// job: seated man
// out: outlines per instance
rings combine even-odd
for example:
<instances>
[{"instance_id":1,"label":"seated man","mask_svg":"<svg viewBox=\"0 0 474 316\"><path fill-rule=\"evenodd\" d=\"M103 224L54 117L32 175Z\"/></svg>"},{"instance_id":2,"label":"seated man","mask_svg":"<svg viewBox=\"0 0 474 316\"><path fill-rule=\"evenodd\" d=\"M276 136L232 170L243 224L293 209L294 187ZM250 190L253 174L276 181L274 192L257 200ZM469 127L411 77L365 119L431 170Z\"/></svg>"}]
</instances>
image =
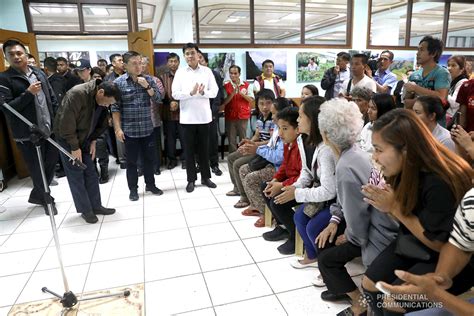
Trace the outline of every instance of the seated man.
<instances>
[{"instance_id":1,"label":"seated man","mask_svg":"<svg viewBox=\"0 0 474 316\"><path fill-rule=\"evenodd\" d=\"M76 210L87 223L94 223L98 222L97 214L108 215L115 213L115 209L106 208L102 206L100 193L98 176L95 169L94 162L96 147L96 139L107 129L109 116L106 108L120 100L120 92L115 84L110 82L100 83L100 80L93 80L76 86L67 92L55 119L55 133L58 137L58 142L69 151L76 158L88 166L84 171L70 164L68 157L63 154L61 156Z\"/></svg>"}]
</instances>

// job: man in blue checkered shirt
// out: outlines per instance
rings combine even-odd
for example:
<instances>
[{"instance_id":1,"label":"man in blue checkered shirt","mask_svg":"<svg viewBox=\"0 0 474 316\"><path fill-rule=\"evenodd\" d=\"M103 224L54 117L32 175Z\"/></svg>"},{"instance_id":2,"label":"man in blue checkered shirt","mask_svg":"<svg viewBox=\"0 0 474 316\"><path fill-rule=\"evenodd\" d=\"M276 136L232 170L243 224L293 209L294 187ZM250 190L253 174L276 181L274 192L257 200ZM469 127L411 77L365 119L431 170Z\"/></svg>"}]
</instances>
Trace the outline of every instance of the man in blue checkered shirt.
<instances>
[{"instance_id":1,"label":"man in blue checkered shirt","mask_svg":"<svg viewBox=\"0 0 474 316\"><path fill-rule=\"evenodd\" d=\"M154 194L159 195L163 194L163 191L156 187L154 178L155 144L151 117L150 100L159 103L162 97L154 80L149 75L142 75L141 55L134 51L129 51L122 56L127 73L113 80L121 92L121 101L112 106L113 117L115 133L118 140L125 143L125 148L127 160L126 172L128 185L130 192L129 199L136 202L139 198L138 193L138 176L137 167L138 153L140 152L144 163L143 170L146 187L146 191L150 191Z\"/></svg>"}]
</instances>

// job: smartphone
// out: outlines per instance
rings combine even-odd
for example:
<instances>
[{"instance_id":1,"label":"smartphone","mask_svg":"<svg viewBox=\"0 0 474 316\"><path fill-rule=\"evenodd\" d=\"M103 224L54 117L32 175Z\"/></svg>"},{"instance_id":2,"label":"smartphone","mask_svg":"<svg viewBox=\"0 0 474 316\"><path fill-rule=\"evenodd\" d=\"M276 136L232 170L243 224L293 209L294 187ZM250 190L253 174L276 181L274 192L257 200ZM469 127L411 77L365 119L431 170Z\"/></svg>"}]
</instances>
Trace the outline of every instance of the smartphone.
<instances>
[{"instance_id":1,"label":"smartphone","mask_svg":"<svg viewBox=\"0 0 474 316\"><path fill-rule=\"evenodd\" d=\"M383 286L381 282L376 282L375 286L378 290L384 294L388 295L392 295L390 294L392 293L385 288Z\"/></svg>"},{"instance_id":2,"label":"smartphone","mask_svg":"<svg viewBox=\"0 0 474 316\"><path fill-rule=\"evenodd\" d=\"M453 125L459 125L459 124L461 113L460 111L459 111L455 113L453 117Z\"/></svg>"}]
</instances>

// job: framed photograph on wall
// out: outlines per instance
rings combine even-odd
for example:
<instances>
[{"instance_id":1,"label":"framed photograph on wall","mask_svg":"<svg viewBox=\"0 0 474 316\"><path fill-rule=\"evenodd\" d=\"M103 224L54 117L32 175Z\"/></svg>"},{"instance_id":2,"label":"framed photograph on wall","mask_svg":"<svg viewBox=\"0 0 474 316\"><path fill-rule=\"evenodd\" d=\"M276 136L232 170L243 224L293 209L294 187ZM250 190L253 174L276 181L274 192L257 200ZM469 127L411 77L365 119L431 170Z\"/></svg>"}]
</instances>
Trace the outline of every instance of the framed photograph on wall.
<instances>
[{"instance_id":1,"label":"framed photograph on wall","mask_svg":"<svg viewBox=\"0 0 474 316\"><path fill-rule=\"evenodd\" d=\"M251 51L246 53L246 76L247 80L253 80L258 76L262 74L262 61L269 59L274 62L274 73L280 77L281 79L285 81L287 77L287 55L286 51Z\"/></svg>"},{"instance_id":2,"label":"framed photograph on wall","mask_svg":"<svg viewBox=\"0 0 474 316\"><path fill-rule=\"evenodd\" d=\"M395 74L396 74L398 80L402 80L406 74L407 70L413 70L415 67L416 52L412 51L404 52L400 51L396 51L395 53L394 51L394 59L391 66L390 65L390 70Z\"/></svg>"},{"instance_id":3,"label":"framed photograph on wall","mask_svg":"<svg viewBox=\"0 0 474 316\"><path fill-rule=\"evenodd\" d=\"M297 67L296 72L297 82L299 83L320 82L326 70L335 65L336 53L327 53L305 52L300 52L296 54L296 61Z\"/></svg>"},{"instance_id":4,"label":"framed photograph on wall","mask_svg":"<svg viewBox=\"0 0 474 316\"><path fill-rule=\"evenodd\" d=\"M229 73L229 67L235 64L235 53L207 53L208 58L209 62L208 67L213 70L217 71L225 81L230 80Z\"/></svg>"},{"instance_id":5,"label":"framed photograph on wall","mask_svg":"<svg viewBox=\"0 0 474 316\"><path fill-rule=\"evenodd\" d=\"M154 64L155 76L161 76L167 69L167 57L169 54L169 52L154 52Z\"/></svg>"}]
</instances>

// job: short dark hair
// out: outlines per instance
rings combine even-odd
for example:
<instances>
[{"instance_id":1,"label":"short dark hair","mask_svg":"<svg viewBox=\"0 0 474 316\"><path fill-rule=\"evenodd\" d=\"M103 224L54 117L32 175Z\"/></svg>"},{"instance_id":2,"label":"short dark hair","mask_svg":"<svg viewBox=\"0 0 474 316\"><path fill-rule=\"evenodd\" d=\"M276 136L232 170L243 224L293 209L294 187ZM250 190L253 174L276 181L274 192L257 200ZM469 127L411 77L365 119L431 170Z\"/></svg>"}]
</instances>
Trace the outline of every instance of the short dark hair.
<instances>
[{"instance_id":1,"label":"short dark hair","mask_svg":"<svg viewBox=\"0 0 474 316\"><path fill-rule=\"evenodd\" d=\"M108 64L106 60L104 59L100 59L97 61L97 65L101 62L105 62L106 66Z\"/></svg>"},{"instance_id":2,"label":"short dark hair","mask_svg":"<svg viewBox=\"0 0 474 316\"><path fill-rule=\"evenodd\" d=\"M47 68L52 72L56 72L57 70L57 60L55 58L51 57L46 57L43 62L45 68Z\"/></svg>"},{"instance_id":3,"label":"short dark hair","mask_svg":"<svg viewBox=\"0 0 474 316\"><path fill-rule=\"evenodd\" d=\"M57 57L56 60L57 62L61 62L59 61L66 63L64 64L68 64L68 60L66 58L62 57Z\"/></svg>"},{"instance_id":4,"label":"short dark hair","mask_svg":"<svg viewBox=\"0 0 474 316\"><path fill-rule=\"evenodd\" d=\"M75 64L71 62L72 63L68 63L68 67L72 69L73 69L77 68Z\"/></svg>"},{"instance_id":5,"label":"short dark hair","mask_svg":"<svg viewBox=\"0 0 474 316\"><path fill-rule=\"evenodd\" d=\"M178 54L171 52L173 53L169 53L166 59L167 59L167 62L169 59L176 58L177 58L178 61L180 61L180 59L179 55L176 55Z\"/></svg>"},{"instance_id":6,"label":"short dark hair","mask_svg":"<svg viewBox=\"0 0 474 316\"><path fill-rule=\"evenodd\" d=\"M377 119L383 115L384 114L396 108L396 106L395 102L393 98L390 94L386 93L374 93L371 99L377 108Z\"/></svg>"},{"instance_id":7,"label":"short dark hair","mask_svg":"<svg viewBox=\"0 0 474 316\"><path fill-rule=\"evenodd\" d=\"M106 75L104 71L100 68L97 66L93 67L92 68L91 77L93 74L97 74L100 75L103 80L105 76Z\"/></svg>"},{"instance_id":8,"label":"short dark hair","mask_svg":"<svg viewBox=\"0 0 474 316\"><path fill-rule=\"evenodd\" d=\"M420 40L419 45L421 45L421 43L426 42L427 44L427 49L429 53L429 54L434 56L434 60L437 64L438 63L443 51L443 42L439 38L435 38L429 35L424 37Z\"/></svg>"},{"instance_id":9,"label":"short dark hair","mask_svg":"<svg viewBox=\"0 0 474 316\"><path fill-rule=\"evenodd\" d=\"M103 89L104 91L104 96L107 97L112 97L116 100L115 101L119 102L121 98L121 93L119 89L116 84L110 81L104 81L99 84L98 89Z\"/></svg>"},{"instance_id":10,"label":"short dark hair","mask_svg":"<svg viewBox=\"0 0 474 316\"><path fill-rule=\"evenodd\" d=\"M394 53L392 51L388 50L385 50L381 52L380 56L385 53L387 53L389 56L390 61L393 61L394 57Z\"/></svg>"},{"instance_id":11,"label":"short dark hair","mask_svg":"<svg viewBox=\"0 0 474 316\"><path fill-rule=\"evenodd\" d=\"M286 107L279 111L278 112L276 116L277 120L282 120L289 123L293 128L297 128L298 124L297 120L299 115L298 113L298 109L294 107Z\"/></svg>"},{"instance_id":12,"label":"short dark hair","mask_svg":"<svg viewBox=\"0 0 474 316\"><path fill-rule=\"evenodd\" d=\"M320 110L320 106L327 100L321 96L312 96L306 98L302 101L303 113L310 119L311 123L311 129L310 133L307 138L304 139L307 144L316 146L323 141L319 128L318 117Z\"/></svg>"},{"instance_id":13,"label":"short dark hair","mask_svg":"<svg viewBox=\"0 0 474 316\"><path fill-rule=\"evenodd\" d=\"M275 95L273 91L269 89L263 89L256 94L256 99L255 101L258 107L258 103L260 99L269 100L270 100L273 102L275 99Z\"/></svg>"},{"instance_id":14,"label":"short dark hair","mask_svg":"<svg viewBox=\"0 0 474 316\"><path fill-rule=\"evenodd\" d=\"M198 53L199 51L199 49L197 44L193 43L187 43L183 46L182 50L183 54L185 53L186 49L195 49Z\"/></svg>"},{"instance_id":15,"label":"short dark hair","mask_svg":"<svg viewBox=\"0 0 474 316\"><path fill-rule=\"evenodd\" d=\"M310 84L306 85L302 88L305 88L311 91L313 97L314 96L319 96L319 92L318 88L314 85Z\"/></svg>"},{"instance_id":16,"label":"short dark hair","mask_svg":"<svg viewBox=\"0 0 474 316\"><path fill-rule=\"evenodd\" d=\"M340 52L337 54L337 58L338 57L347 61L350 61L351 58L349 53L345 52Z\"/></svg>"},{"instance_id":17,"label":"short dark hair","mask_svg":"<svg viewBox=\"0 0 474 316\"><path fill-rule=\"evenodd\" d=\"M141 56L140 53L139 53L135 51L129 51L125 53L124 53L122 57L123 57L123 62L126 64L128 64L128 62L130 59L130 58L134 57Z\"/></svg>"},{"instance_id":18,"label":"short dark hair","mask_svg":"<svg viewBox=\"0 0 474 316\"><path fill-rule=\"evenodd\" d=\"M109 56L109 58L110 62L113 63L115 58L117 57L121 57L123 55L116 53Z\"/></svg>"},{"instance_id":19,"label":"short dark hair","mask_svg":"<svg viewBox=\"0 0 474 316\"><path fill-rule=\"evenodd\" d=\"M357 58L361 58L363 64L366 65L368 62L368 56L365 54L359 53L352 55L352 59Z\"/></svg>"},{"instance_id":20,"label":"short dark hair","mask_svg":"<svg viewBox=\"0 0 474 316\"><path fill-rule=\"evenodd\" d=\"M107 73L110 69L111 68L114 66L112 64L108 64L106 67L106 71Z\"/></svg>"},{"instance_id":21,"label":"short dark hair","mask_svg":"<svg viewBox=\"0 0 474 316\"><path fill-rule=\"evenodd\" d=\"M417 103L418 102L422 105L425 112L428 115L435 113L437 121L441 119L444 115L444 111L442 102L440 98L436 96L421 96L416 99Z\"/></svg>"},{"instance_id":22,"label":"short dark hair","mask_svg":"<svg viewBox=\"0 0 474 316\"><path fill-rule=\"evenodd\" d=\"M274 67L274 62L272 60L268 59L267 59L263 61L262 64L262 69L266 63L271 63Z\"/></svg>"},{"instance_id":23,"label":"short dark hair","mask_svg":"<svg viewBox=\"0 0 474 316\"><path fill-rule=\"evenodd\" d=\"M279 97L275 99L273 103L277 112L278 112L288 107L292 107L292 105L290 102L290 100L284 97Z\"/></svg>"},{"instance_id":24,"label":"short dark hair","mask_svg":"<svg viewBox=\"0 0 474 316\"><path fill-rule=\"evenodd\" d=\"M6 49L9 47L18 45L22 47L26 53L26 47L20 42L16 40L12 39L8 40L3 43L3 49L4 53L6 53Z\"/></svg>"},{"instance_id":25,"label":"short dark hair","mask_svg":"<svg viewBox=\"0 0 474 316\"><path fill-rule=\"evenodd\" d=\"M208 54L206 53L202 53L201 51L201 54L203 58L207 64L209 63Z\"/></svg>"},{"instance_id":26,"label":"short dark hair","mask_svg":"<svg viewBox=\"0 0 474 316\"><path fill-rule=\"evenodd\" d=\"M27 55L28 59L33 58L36 62L36 57L33 55L29 53L27 53Z\"/></svg>"},{"instance_id":27,"label":"short dark hair","mask_svg":"<svg viewBox=\"0 0 474 316\"><path fill-rule=\"evenodd\" d=\"M230 69L234 68L238 70L239 74L241 73L241 67L237 65L233 64L235 65L231 65L229 68L229 72L230 70Z\"/></svg>"}]
</instances>

